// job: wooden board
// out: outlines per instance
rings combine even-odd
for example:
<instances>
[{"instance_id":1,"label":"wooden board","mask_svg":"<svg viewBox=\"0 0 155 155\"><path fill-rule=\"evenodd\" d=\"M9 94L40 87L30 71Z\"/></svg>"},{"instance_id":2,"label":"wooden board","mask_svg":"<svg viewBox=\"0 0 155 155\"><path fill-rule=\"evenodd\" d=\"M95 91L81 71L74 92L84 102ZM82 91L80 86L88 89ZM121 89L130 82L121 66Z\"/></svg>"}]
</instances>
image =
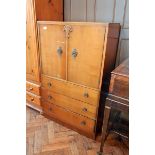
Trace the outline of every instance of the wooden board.
<instances>
[{"instance_id":1,"label":"wooden board","mask_svg":"<svg viewBox=\"0 0 155 155\"><path fill-rule=\"evenodd\" d=\"M102 60L104 46L105 28L103 25L80 25L82 24L77 25L73 25L71 24L73 30L70 34L70 37L68 41L68 81L69 81L84 85L94 88L99 88L100 81L100 77ZM77 57L73 57L73 50L76 49L77 53Z\"/></svg>"},{"instance_id":2,"label":"wooden board","mask_svg":"<svg viewBox=\"0 0 155 155\"><path fill-rule=\"evenodd\" d=\"M36 14L36 16L37 20L41 20L45 21L48 20L59 21L63 21L63 0L35 0Z\"/></svg>"},{"instance_id":3,"label":"wooden board","mask_svg":"<svg viewBox=\"0 0 155 155\"><path fill-rule=\"evenodd\" d=\"M66 78L66 49L65 34L63 30L64 26L65 25L48 25L44 24L39 26L40 41L40 45L41 63L41 70L42 74L45 74L50 76L59 78L64 79ZM58 52L58 48L61 48L62 52L60 55Z\"/></svg>"}]
</instances>

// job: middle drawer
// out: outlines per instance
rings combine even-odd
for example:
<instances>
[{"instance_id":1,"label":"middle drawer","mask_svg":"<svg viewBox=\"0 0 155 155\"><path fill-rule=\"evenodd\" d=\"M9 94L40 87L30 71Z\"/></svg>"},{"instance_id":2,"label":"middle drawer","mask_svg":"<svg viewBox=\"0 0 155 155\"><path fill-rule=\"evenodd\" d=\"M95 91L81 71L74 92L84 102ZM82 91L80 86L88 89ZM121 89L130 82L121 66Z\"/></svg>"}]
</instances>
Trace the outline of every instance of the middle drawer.
<instances>
[{"instance_id":1,"label":"middle drawer","mask_svg":"<svg viewBox=\"0 0 155 155\"><path fill-rule=\"evenodd\" d=\"M52 91L47 90L47 89L42 87L41 90L41 95L43 99L54 104L62 107L71 111L82 115L90 118L96 120L96 118L97 106L94 106L80 101L63 95L56 93Z\"/></svg>"},{"instance_id":2,"label":"middle drawer","mask_svg":"<svg viewBox=\"0 0 155 155\"><path fill-rule=\"evenodd\" d=\"M99 99L100 95L100 91L96 89L92 89L84 86L78 85L74 83L68 81L62 80L60 80L43 75L42 76L42 86L54 92L70 97L81 101L86 102L95 106L98 106Z\"/></svg>"}]
</instances>

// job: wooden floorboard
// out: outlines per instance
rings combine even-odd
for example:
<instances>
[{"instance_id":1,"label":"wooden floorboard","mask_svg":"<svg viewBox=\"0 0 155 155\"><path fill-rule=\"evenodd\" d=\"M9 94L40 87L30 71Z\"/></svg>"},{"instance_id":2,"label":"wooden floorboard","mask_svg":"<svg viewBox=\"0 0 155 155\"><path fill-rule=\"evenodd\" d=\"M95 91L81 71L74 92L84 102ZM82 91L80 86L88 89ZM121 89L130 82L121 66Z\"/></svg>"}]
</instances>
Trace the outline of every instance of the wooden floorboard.
<instances>
[{"instance_id":1,"label":"wooden floorboard","mask_svg":"<svg viewBox=\"0 0 155 155\"><path fill-rule=\"evenodd\" d=\"M26 121L27 125L26 149L27 155L95 155L99 151L100 143L85 137L72 130L69 129L46 118L36 111L32 109L28 108L26 109L27 115ZM121 141L117 135L113 134L109 134L104 147L104 154L107 155L128 155L128 142L124 141Z\"/></svg>"}]
</instances>

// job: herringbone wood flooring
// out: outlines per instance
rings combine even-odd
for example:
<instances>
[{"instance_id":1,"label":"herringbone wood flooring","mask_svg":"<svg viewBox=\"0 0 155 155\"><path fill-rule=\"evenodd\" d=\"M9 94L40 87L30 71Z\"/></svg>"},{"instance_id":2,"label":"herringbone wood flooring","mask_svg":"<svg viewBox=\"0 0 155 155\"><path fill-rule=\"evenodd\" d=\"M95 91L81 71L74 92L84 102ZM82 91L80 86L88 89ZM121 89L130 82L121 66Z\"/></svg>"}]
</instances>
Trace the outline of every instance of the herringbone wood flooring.
<instances>
[{"instance_id":1,"label":"herringbone wood flooring","mask_svg":"<svg viewBox=\"0 0 155 155\"><path fill-rule=\"evenodd\" d=\"M86 137L79 134L48 119L41 115L37 112L29 108L27 108L27 135L26 139L27 149L27 155L96 155L96 153L99 149L100 145L100 143L87 138ZM104 148L105 155L128 155L128 149L125 144L117 139L118 137L115 135L110 134L107 139Z\"/></svg>"}]
</instances>

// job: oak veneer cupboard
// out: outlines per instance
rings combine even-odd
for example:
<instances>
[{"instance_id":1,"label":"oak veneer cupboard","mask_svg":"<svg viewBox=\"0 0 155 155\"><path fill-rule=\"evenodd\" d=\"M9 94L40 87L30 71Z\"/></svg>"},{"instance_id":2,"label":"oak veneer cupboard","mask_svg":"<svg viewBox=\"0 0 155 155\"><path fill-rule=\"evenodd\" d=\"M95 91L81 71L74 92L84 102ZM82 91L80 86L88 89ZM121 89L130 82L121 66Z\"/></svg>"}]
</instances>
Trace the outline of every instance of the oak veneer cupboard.
<instances>
[{"instance_id":1,"label":"oak veneer cupboard","mask_svg":"<svg viewBox=\"0 0 155 155\"><path fill-rule=\"evenodd\" d=\"M40 97L41 99L40 92L40 82L39 63L39 59L37 33L37 27L36 25L37 19L42 20L63 20L63 0L52 1L46 0L26 0L26 81L27 79L26 86L26 97L27 105L37 110L41 111L41 102Z\"/></svg>"},{"instance_id":2,"label":"oak veneer cupboard","mask_svg":"<svg viewBox=\"0 0 155 155\"><path fill-rule=\"evenodd\" d=\"M39 21L38 23L39 45L41 73L41 98L42 96L41 104L43 108L43 112L46 116L59 122L91 138L95 138L98 119L98 114L100 99L101 91L104 90L104 83L114 67L118 42L120 28L120 24L101 23L59 22L43 21Z\"/></svg>"}]
</instances>

